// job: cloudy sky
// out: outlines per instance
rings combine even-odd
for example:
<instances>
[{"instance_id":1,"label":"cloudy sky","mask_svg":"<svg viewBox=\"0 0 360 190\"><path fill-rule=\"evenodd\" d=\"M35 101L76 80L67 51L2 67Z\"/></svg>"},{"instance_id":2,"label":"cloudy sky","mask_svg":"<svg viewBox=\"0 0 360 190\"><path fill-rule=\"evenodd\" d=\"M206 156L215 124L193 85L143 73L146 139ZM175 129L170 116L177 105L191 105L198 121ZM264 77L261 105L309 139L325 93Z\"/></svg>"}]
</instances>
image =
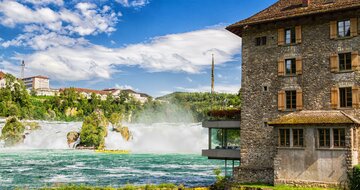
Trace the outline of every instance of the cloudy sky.
<instances>
[{"instance_id":1,"label":"cloudy sky","mask_svg":"<svg viewBox=\"0 0 360 190\"><path fill-rule=\"evenodd\" d=\"M277 0L257 0L253 1L237 0L82 0L0 0L0 70L11 73L19 77L21 59L26 62L25 76L40 75L50 76L52 88L68 87L72 86L97 89L112 88L128 88L147 93L153 96L159 96L176 91L209 91L210 85L211 53L215 55L216 69L215 90L219 92L236 92L240 89L241 69L241 39L224 29L228 25L250 16L272 4Z\"/></svg>"}]
</instances>

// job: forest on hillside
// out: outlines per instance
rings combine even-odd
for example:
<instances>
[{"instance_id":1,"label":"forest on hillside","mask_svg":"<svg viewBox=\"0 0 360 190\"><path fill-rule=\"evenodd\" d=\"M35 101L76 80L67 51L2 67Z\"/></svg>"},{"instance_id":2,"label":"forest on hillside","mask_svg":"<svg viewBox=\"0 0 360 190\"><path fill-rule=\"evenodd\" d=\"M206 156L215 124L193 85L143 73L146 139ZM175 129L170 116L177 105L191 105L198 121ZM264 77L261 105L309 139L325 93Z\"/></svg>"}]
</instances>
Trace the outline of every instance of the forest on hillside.
<instances>
[{"instance_id":1,"label":"forest on hillside","mask_svg":"<svg viewBox=\"0 0 360 190\"><path fill-rule=\"evenodd\" d=\"M206 119L208 110L231 109L239 109L241 101L239 94L230 94L218 93L214 94L208 93L184 93L180 92L174 93L158 98L155 100L149 99L146 103L142 104L125 91L116 96L108 95L106 100L102 100L94 94L89 99L76 92L74 88L70 88L53 97L45 97L33 96L28 93L22 81L16 79L13 75L6 74L6 87L0 89L0 117L4 117L15 116L21 119L48 120L71 121L81 121L92 113L97 110L101 110L107 118L114 113L122 114L125 121L132 122L143 122L147 123L162 122L198 122Z\"/></svg>"}]
</instances>

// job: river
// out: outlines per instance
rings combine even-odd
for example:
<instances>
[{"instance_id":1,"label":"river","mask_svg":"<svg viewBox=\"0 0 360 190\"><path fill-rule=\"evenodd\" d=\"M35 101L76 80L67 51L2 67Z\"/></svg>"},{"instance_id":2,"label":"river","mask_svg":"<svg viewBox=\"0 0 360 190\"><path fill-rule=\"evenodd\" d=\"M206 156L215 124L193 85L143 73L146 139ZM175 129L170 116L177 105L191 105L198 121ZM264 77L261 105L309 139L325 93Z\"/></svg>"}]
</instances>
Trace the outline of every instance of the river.
<instances>
[{"instance_id":1,"label":"river","mask_svg":"<svg viewBox=\"0 0 360 190\"><path fill-rule=\"evenodd\" d=\"M146 124L127 124L133 135L132 141L127 142L122 139L121 135L110 130L105 142L107 149L119 149L130 150L131 154L126 155L97 153L90 151L73 150L68 147L66 140L66 134L70 131L78 131L81 127L81 122L39 122L42 128L26 136L24 143L12 148L0 148L0 189L12 189L16 187L24 187L33 188L49 186L56 184L81 184L118 187L128 184L133 184L137 185L166 183L183 184L188 187L199 186L207 186L215 182L215 177L211 171L222 166L223 162L209 159L200 156L201 149L207 148L207 131L201 127L201 123L168 123ZM5 124L0 122L0 129Z\"/></svg>"}]
</instances>

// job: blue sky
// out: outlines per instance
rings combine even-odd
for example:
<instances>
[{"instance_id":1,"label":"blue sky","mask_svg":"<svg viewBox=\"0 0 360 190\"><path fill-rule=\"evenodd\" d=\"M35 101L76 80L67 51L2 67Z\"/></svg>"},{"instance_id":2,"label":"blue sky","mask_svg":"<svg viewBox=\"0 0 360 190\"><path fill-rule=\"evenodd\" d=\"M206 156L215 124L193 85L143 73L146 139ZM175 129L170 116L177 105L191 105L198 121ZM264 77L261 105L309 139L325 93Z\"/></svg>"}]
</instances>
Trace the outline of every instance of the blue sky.
<instances>
[{"instance_id":1,"label":"blue sky","mask_svg":"<svg viewBox=\"0 0 360 190\"><path fill-rule=\"evenodd\" d=\"M44 75L51 77L51 87L56 88L67 87L71 86L96 89L113 88L129 88L155 96L159 96L176 91L210 91L210 84L211 54L215 54L216 69L215 90L219 92L235 92L241 87L241 39L223 29L228 25L250 16L274 3L277 0L258 0L254 1L236 0L90 0L86 1L70 0L0 0L0 70L19 76L20 72L19 62L25 60L26 65L25 76Z\"/></svg>"}]
</instances>

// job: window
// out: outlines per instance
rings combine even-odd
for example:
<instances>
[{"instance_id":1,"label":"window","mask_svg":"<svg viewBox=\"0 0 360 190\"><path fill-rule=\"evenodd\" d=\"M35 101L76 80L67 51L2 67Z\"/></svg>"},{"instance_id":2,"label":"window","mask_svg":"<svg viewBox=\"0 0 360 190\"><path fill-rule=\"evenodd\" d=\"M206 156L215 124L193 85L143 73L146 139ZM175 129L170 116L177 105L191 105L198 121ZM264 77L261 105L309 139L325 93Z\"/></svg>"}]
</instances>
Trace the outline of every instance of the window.
<instances>
[{"instance_id":1,"label":"window","mask_svg":"<svg viewBox=\"0 0 360 190\"><path fill-rule=\"evenodd\" d=\"M340 108L351 108L352 106L352 89L351 87L348 87L344 88L339 88L340 98Z\"/></svg>"},{"instance_id":2,"label":"window","mask_svg":"<svg viewBox=\"0 0 360 190\"><path fill-rule=\"evenodd\" d=\"M264 92L268 92L269 90L268 86L263 86L263 90Z\"/></svg>"},{"instance_id":3,"label":"window","mask_svg":"<svg viewBox=\"0 0 360 190\"><path fill-rule=\"evenodd\" d=\"M352 65L351 61L352 63L351 56L352 56L351 53L341 53L343 54L339 54L339 70L342 71L352 70Z\"/></svg>"},{"instance_id":4,"label":"window","mask_svg":"<svg viewBox=\"0 0 360 190\"><path fill-rule=\"evenodd\" d=\"M296 128L298 129L280 129L278 130L279 134L278 139L278 146L281 147L294 147L299 148L304 147L304 129ZM293 138L290 138L291 137Z\"/></svg>"},{"instance_id":5,"label":"window","mask_svg":"<svg viewBox=\"0 0 360 190\"><path fill-rule=\"evenodd\" d=\"M286 96L286 109L288 110L292 110L296 109L296 92L295 90L293 91L287 91L285 92Z\"/></svg>"},{"instance_id":6,"label":"window","mask_svg":"<svg viewBox=\"0 0 360 190\"><path fill-rule=\"evenodd\" d=\"M345 147L345 129L333 129L334 141L334 147L337 148L341 148Z\"/></svg>"},{"instance_id":7,"label":"window","mask_svg":"<svg viewBox=\"0 0 360 190\"><path fill-rule=\"evenodd\" d=\"M290 129L279 129L279 146L282 147L290 147Z\"/></svg>"},{"instance_id":8,"label":"window","mask_svg":"<svg viewBox=\"0 0 360 190\"><path fill-rule=\"evenodd\" d=\"M293 134L293 146L296 147L303 147L304 145L304 136L303 129L294 129L292 130Z\"/></svg>"},{"instance_id":9,"label":"window","mask_svg":"<svg viewBox=\"0 0 360 190\"><path fill-rule=\"evenodd\" d=\"M351 26L350 20L346 20L344 21L339 21L338 24L338 37L347 37L351 35L350 25Z\"/></svg>"},{"instance_id":10,"label":"window","mask_svg":"<svg viewBox=\"0 0 360 190\"><path fill-rule=\"evenodd\" d=\"M320 148L330 148L330 129L318 129L318 133L319 145Z\"/></svg>"},{"instance_id":11,"label":"window","mask_svg":"<svg viewBox=\"0 0 360 190\"><path fill-rule=\"evenodd\" d=\"M286 59L285 62L285 75L296 75L296 59Z\"/></svg>"},{"instance_id":12,"label":"window","mask_svg":"<svg viewBox=\"0 0 360 190\"><path fill-rule=\"evenodd\" d=\"M257 37L255 41L257 47L258 46L266 45L267 41L267 37L265 36L261 37Z\"/></svg>"},{"instance_id":13,"label":"window","mask_svg":"<svg viewBox=\"0 0 360 190\"><path fill-rule=\"evenodd\" d=\"M296 37L295 28L291 28L289 29L285 29L285 44L292 44L296 42Z\"/></svg>"}]
</instances>

